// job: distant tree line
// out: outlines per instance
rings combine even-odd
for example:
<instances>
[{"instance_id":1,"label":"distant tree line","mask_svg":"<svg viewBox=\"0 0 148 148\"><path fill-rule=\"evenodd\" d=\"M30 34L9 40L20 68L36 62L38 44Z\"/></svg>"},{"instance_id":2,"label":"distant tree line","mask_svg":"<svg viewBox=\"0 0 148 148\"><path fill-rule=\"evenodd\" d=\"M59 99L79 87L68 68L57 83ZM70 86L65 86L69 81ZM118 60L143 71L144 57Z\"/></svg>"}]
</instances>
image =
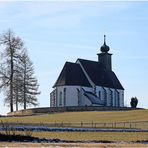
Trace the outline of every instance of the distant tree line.
<instances>
[{"instance_id":1,"label":"distant tree line","mask_svg":"<svg viewBox=\"0 0 148 148\"><path fill-rule=\"evenodd\" d=\"M38 87L39 87L37 79L34 75L34 69L33 64L30 59L28 55L27 50L22 39L14 34L12 30L7 30L7 31L0 35L0 89L3 93L5 97L4 99L4 103L10 107L10 112L14 112L14 105L17 112L19 106L23 106L24 109L31 105L35 106L38 105L37 96L37 95L41 93L38 91Z\"/></svg>"}]
</instances>

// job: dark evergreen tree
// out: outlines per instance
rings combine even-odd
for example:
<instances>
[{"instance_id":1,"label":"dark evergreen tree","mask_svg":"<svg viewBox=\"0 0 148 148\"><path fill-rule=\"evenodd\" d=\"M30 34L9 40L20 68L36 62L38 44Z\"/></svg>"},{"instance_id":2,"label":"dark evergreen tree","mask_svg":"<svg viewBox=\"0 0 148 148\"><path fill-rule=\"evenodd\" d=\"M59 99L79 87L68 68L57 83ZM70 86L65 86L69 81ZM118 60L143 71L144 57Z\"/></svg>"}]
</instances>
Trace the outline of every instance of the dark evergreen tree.
<instances>
[{"instance_id":1,"label":"dark evergreen tree","mask_svg":"<svg viewBox=\"0 0 148 148\"><path fill-rule=\"evenodd\" d=\"M131 102L130 103L132 108L136 108L138 103L138 99L136 97L132 97L131 100Z\"/></svg>"}]
</instances>

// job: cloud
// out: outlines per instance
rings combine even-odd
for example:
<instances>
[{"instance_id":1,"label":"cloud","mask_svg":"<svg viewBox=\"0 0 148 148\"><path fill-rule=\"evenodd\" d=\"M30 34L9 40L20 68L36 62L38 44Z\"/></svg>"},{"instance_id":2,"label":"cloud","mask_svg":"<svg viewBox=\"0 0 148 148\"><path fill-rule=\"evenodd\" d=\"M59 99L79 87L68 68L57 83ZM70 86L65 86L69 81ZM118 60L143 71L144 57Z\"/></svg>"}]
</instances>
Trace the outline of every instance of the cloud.
<instances>
[{"instance_id":1,"label":"cloud","mask_svg":"<svg viewBox=\"0 0 148 148\"><path fill-rule=\"evenodd\" d=\"M30 27L43 27L51 29L62 29L73 28L79 26L80 26L83 21L84 20L90 17L98 17L96 18L102 17L107 15L111 15L120 11L124 10L129 7L130 3L128 2L101 2L93 1L95 2L85 1L86 2L79 1L81 2L75 1L70 2L66 1L62 1L54 2L55 1L48 2L50 1L36 2L31 1L24 2L20 2L16 1L18 2L6 2L3 7L4 7L3 12L3 21L14 21L14 23L21 22L28 25L29 22Z\"/></svg>"}]
</instances>

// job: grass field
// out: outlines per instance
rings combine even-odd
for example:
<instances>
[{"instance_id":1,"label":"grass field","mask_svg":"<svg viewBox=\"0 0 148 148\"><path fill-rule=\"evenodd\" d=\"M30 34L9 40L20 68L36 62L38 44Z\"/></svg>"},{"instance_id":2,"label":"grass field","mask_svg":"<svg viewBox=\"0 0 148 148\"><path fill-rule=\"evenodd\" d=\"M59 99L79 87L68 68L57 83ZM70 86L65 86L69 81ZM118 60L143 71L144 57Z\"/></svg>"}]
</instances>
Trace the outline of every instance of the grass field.
<instances>
[{"instance_id":1,"label":"grass field","mask_svg":"<svg viewBox=\"0 0 148 148\"><path fill-rule=\"evenodd\" d=\"M23 148L30 147L43 147L56 148L54 147L59 148L72 148L70 147L74 148L78 147L79 148L116 148L114 147L119 148L147 148L148 146L148 145L136 143L122 143L124 142L120 143L25 143L27 142L23 143L17 143L19 142L15 143L16 142L11 143L5 142L1 142L0 145L0 147L19 147Z\"/></svg>"},{"instance_id":2,"label":"grass field","mask_svg":"<svg viewBox=\"0 0 148 148\"><path fill-rule=\"evenodd\" d=\"M71 123L84 122L97 122L102 123L107 122L105 123L116 122L125 122L148 121L148 109L146 110L141 110L123 111L98 111L80 112L69 112L61 113L49 114L32 116L18 117L14 117L0 118L0 121L7 122L14 122L31 123L51 123L60 122L58 123L65 122Z\"/></svg>"},{"instance_id":3,"label":"grass field","mask_svg":"<svg viewBox=\"0 0 148 148\"><path fill-rule=\"evenodd\" d=\"M148 121L148 110L135 110L131 111L104 111L80 112L69 112L61 113L49 114L32 116L16 117L10 117L0 118L0 121L7 122L13 122L32 123L59 123L63 122L70 123L76 123L87 122L92 123L90 122L103 123L124 122L133 122ZM127 141L148 140L148 132L143 133L139 132L132 133L130 132L115 133L111 132L84 132L86 133L78 132L72 132L74 133L68 132L41 132L43 133L37 132L33 132L32 135L37 137L51 139L58 138L56 139L67 140L76 140L74 141L81 140L83 141L96 140L119 141ZM148 123L146 126L140 127L143 129L148 129Z\"/></svg>"},{"instance_id":4,"label":"grass field","mask_svg":"<svg viewBox=\"0 0 148 148\"><path fill-rule=\"evenodd\" d=\"M33 136L42 138L53 139L57 139L65 140L82 141L91 141L95 140L100 141L122 141L126 142L135 141L148 140L148 133L140 133L142 132L135 133L129 132L119 133L105 132L107 133L101 132L45 132L43 133L35 132L34 131Z\"/></svg>"}]
</instances>

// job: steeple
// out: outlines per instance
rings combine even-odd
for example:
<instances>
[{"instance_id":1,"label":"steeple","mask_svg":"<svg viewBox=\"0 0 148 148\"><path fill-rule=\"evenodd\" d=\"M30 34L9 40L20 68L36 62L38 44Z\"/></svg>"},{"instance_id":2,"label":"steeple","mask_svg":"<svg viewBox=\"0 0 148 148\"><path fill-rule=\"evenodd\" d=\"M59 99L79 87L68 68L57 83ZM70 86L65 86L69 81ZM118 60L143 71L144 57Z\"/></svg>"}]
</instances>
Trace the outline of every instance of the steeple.
<instances>
[{"instance_id":1,"label":"steeple","mask_svg":"<svg viewBox=\"0 0 148 148\"><path fill-rule=\"evenodd\" d=\"M104 35L104 44L102 45L100 49L101 53L96 54L98 55L98 62L99 62L101 63L105 66L106 70L110 70L111 72L112 68L112 66L111 55L113 55L107 52L110 50L109 46L106 45L106 35Z\"/></svg>"},{"instance_id":2,"label":"steeple","mask_svg":"<svg viewBox=\"0 0 148 148\"><path fill-rule=\"evenodd\" d=\"M106 35L104 35L104 43L101 47L101 49L100 47L101 52L107 53L110 49L109 46L106 45Z\"/></svg>"}]
</instances>

